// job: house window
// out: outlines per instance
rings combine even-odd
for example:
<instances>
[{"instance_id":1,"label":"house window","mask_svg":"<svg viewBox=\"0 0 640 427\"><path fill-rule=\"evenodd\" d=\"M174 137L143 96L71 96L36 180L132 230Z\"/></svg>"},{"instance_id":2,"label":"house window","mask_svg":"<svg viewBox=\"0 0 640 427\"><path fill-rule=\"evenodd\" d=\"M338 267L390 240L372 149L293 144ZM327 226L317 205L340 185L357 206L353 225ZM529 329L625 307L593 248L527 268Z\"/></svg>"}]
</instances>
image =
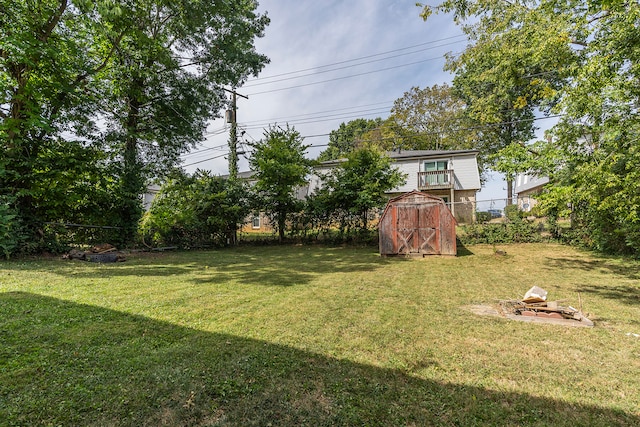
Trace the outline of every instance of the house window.
<instances>
[{"instance_id":1,"label":"house window","mask_svg":"<svg viewBox=\"0 0 640 427\"><path fill-rule=\"evenodd\" d=\"M255 215L252 220L252 228L255 229L259 229L261 225L260 221L260 217L259 215Z\"/></svg>"},{"instance_id":2,"label":"house window","mask_svg":"<svg viewBox=\"0 0 640 427\"><path fill-rule=\"evenodd\" d=\"M425 178L427 185L439 185L448 184L449 180L449 176L447 172L448 168L448 160L437 160L433 161L425 161L423 164L423 170L428 173Z\"/></svg>"}]
</instances>

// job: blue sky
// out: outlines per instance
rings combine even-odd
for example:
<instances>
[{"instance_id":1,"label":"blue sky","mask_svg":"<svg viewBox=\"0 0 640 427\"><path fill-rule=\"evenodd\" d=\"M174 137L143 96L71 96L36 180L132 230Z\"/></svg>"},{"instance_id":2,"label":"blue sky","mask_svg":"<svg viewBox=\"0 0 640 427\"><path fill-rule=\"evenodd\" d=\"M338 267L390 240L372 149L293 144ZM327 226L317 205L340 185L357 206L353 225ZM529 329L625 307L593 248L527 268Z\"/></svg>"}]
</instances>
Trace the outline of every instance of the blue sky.
<instances>
[{"instance_id":1,"label":"blue sky","mask_svg":"<svg viewBox=\"0 0 640 427\"><path fill-rule=\"evenodd\" d=\"M338 128L340 123L359 118L387 117L394 101L414 86L425 87L451 81L452 76L443 70L445 54L461 52L465 47L467 38L448 15L434 15L426 22L419 17L420 9L414 0L398 0L394 1L348 0L321 1L313 0L260 0L259 10L267 13L271 20L264 37L256 41L257 50L271 59L257 79L251 79L237 91L250 99L238 98L238 121L240 129L245 132L241 139L246 141L259 140L267 123L292 124L305 138L305 143L314 145L309 151L310 157L316 157L326 146L329 132ZM193 172L196 168L207 169L217 174L227 174L226 146L228 139L228 128L223 119L211 122L207 138L198 150L184 157L187 172ZM506 197L505 185L496 173L478 198ZM240 156L239 170L248 170L248 162Z\"/></svg>"}]
</instances>

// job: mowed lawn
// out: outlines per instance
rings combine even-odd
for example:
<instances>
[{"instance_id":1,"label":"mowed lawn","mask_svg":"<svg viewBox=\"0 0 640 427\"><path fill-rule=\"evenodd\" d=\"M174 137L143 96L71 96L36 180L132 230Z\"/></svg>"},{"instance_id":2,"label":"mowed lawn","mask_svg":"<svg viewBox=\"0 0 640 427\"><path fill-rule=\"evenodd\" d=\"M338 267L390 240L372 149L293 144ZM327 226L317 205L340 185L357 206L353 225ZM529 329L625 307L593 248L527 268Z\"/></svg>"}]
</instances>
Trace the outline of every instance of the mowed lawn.
<instances>
[{"instance_id":1,"label":"mowed lawn","mask_svg":"<svg viewBox=\"0 0 640 427\"><path fill-rule=\"evenodd\" d=\"M127 425L315 426L530 425L588 426L640 425L640 262L622 258L606 258L559 245L539 244L503 246L507 256L495 256L491 246L464 247L458 257L435 257L413 260L379 257L375 248L321 247L306 246L250 247L213 251L130 255L125 263L99 264L55 259L0 262L0 425ZM463 307L521 297L534 284L549 290L549 299L567 299L569 305L581 304L597 326L586 328L531 324L474 315Z\"/></svg>"}]
</instances>

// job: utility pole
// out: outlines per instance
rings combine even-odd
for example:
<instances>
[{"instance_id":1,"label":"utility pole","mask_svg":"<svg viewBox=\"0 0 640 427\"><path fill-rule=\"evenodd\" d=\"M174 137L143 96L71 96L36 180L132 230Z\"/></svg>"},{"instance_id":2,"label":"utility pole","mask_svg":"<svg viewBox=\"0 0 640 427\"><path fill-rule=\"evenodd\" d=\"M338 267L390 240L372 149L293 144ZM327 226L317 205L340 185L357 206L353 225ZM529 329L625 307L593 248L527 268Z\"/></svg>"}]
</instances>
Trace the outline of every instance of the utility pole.
<instances>
[{"instance_id":1,"label":"utility pole","mask_svg":"<svg viewBox=\"0 0 640 427\"><path fill-rule=\"evenodd\" d=\"M233 180L237 179L238 170L237 133L237 122L236 118L237 114L237 95L249 100L248 96L238 94L235 90L223 89L226 91L231 93L231 109L227 111L226 121L231 124L229 144L229 179Z\"/></svg>"}]
</instances>

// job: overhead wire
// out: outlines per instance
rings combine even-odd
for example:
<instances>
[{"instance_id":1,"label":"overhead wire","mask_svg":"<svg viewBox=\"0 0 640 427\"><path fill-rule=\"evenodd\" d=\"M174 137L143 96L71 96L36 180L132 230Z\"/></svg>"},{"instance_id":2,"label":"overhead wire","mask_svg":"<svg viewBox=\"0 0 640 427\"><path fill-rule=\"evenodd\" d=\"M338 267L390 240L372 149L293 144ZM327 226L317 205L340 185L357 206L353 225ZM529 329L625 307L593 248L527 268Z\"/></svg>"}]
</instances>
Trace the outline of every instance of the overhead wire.
<instances>
[{"instance_id":1,"label":"overhead wire","mask_svg":"<svg viewBox=\"0 0 640 427\"><path fill-rule=\"evenodd\" d=\"M452 42L430 47L414 51L372 60L361 62L355 64L338 67L325 70L317 70L311 73L305 74L263 82L252 84L247 84L243 86L244 89L269 84L297 79L341 70L383 61L407 55L423 52L428 50L432 50L437 48L459 43L465 40ZM328 66L319 66L323 68Z\"/></svg>"},{"instance_id":2,"label":"overhead wire","mask_svg":"<svg viewBox=\"0 0 640 427\"><path fill-rule=\"evenodd\" d=\"M269 76L258 77L248 81L250 82L290 75L308 71L316 70L320 68L324 68L332 66L344 64L350 62L354 62L359 60L366 59L387 54L431 44L456 38L462 37L467 38L466 34L460 34L440 39L430 41L406 47L391 50L391 51L368 55L361 57L337 62L294 71L277 74Z\"/></svg>"},{"instance_id":3,"label":"overhead wire","mask_svg":"<svg viewBox=\"0 0 640 427\"><path fill-rule=\"evenodd\" d=\"M454 129L453 131L459 131L485 129L503 125L512 124L557 118L565 116L564 114L551 115L553 116L536 117L528 119L522 119L507 121L496 123L487 124L465 128ZM362 139L361 142L369 142L393 140L399 138L395 136L393 137L388 137L372 139ZM399 137L403 139L413 139L423 135L427 135L440 134L440 132L425 132L418 135L414 135ZM196 162L185 165L183 165L184 167L216 159L228 154L226 152L225 154L216 156ZM304 139L310 138L331 136L331 133L325 133L323 134L304 135L300 137ZM324 144L312 144L310 147L316 148L330 146L326 143Z\"/></svg>"},{"instance_id":4,"label":"overhead wire","mask_svg":"<svg viewBox=\"0 0 640 427\"><path fill-rule=\"evenodd\" d=\"M302 114L291 116L284 116L267 119L254 120L250 121L245 121L242 123L247 124L261 123L264 122L273 123L281 120L288 121L300 117L311 116L339 111L344 111L367 107L371 107L377 105L388 105L393 103L395 101L387 101L374 103L355 106L351 107L337 108L329 110L320 111L309 113Z\"/></svg>"},{"instance_id":5,"label":"overhead wire","mask_svg":"<svg viewBox=\"0 0 640 427\"><path fill-rule=\"evenodd\" d=\"M460 40L435 46L431 46L437 43L463 37L467 38L465 34L460 34L440 39L369 55L323 65L312 68L300 70L269 76L261 77L252 80L249 82L272 79L277 77L290 76L308 71L316 70L316 72L308 75L318 74L363 65L374 62L391 59L410 54L418 53L426 50L433 49L462 41ZM437 57L381 69L345 76L283 88L274 89L255 93L248 95L254 95L292 89L299 87L314 85L351 78L413 65L442 58ZM418 48L425 46L430 46L425 48L364 62L361 62L338 68L327 70L318 71L318 69L333 67L339 65L346 64ZM168 102L167 106L182 120L186 123L191 123L185 116L172 105ZM300 124L314 123L332 120L330 116L326 116L321 119L301 121L296 121ZM223 128L203 134L204 137L216 136L223 133L227 129ZM198 150L183 154L183 156L188 156L196 154L196 152L206 151L210 149L208 147L201 150ZM160 123L157 123L158 126L168 131L167 127ZM267 84L267 81L262 83L257 83L253 86ZM295 76L290 79L305 77L303 76ZM366 115L371 115L376 113L370 113ZM258 125L254 124L253 129ZM366 110L360 113L366 113ZM287 80L283 79L278 81Z\"/></svg>"},{"instance_id":6,"label":"overhead wire","mask_svg":"<svg viewBox=\"0 0 640 427\"><path fill-rule=\"evenodd\" d=\"M365 75L373 74L418 64L435 60L441 59L445 56L439 56L405 64L393 66L365 72L324 80L280 88L262 91L258 92L248 93L247 96L254 96L264 94L271 93L305 87L326 83L336 81L348 79Z\"/></svg>"},{"instance_id":7,"label":"overhead wire","mask_svg":"<svg viewBox=\"0 0 640 427\"><path fill-rule=\"evenodd\" d=\"M342 114L338 115L338 114L314 117L311 117L307 119L290 120L286 120L286 123L296 125L318 123L328 121L332 121L337 119L341 120L357 118L362 118L368 116L374 116L386 113L390 110L382 107L377 109L373 109L360 111L355 111L347 115ZM262 122L251 125L247 125L247 129L260 129L272 124L274 122Z\"/></svg>"},{"instance_id":8,"label":"overhead wire","mask_svg":"<svg viewBox=\"0 0 640 427\"><path fill-rule=\"evenodd\" d=\"M316 123L338 119L343 120L356 117L362 117L368 115L375 115L387 112L390 106L377 108L361 109L357 108L381 105L388 105L391 101L373 103L349 107L341 108L333 110L327 110L286 117L284 116L275 118L249 121L238 123L245 131L250 130L263 129L267 126L282 120L290 124L305 124ZM208 147L201 149L191 151L182 157L186 157L217 148L226 147L227 143L214 147ZM344 111L341 114L319 115L320 114L328 113L333 111ZM215 136L222 134L227 129L221 128L223 132L219 132L212 136Z\"/></svg>"}]
</instances>

